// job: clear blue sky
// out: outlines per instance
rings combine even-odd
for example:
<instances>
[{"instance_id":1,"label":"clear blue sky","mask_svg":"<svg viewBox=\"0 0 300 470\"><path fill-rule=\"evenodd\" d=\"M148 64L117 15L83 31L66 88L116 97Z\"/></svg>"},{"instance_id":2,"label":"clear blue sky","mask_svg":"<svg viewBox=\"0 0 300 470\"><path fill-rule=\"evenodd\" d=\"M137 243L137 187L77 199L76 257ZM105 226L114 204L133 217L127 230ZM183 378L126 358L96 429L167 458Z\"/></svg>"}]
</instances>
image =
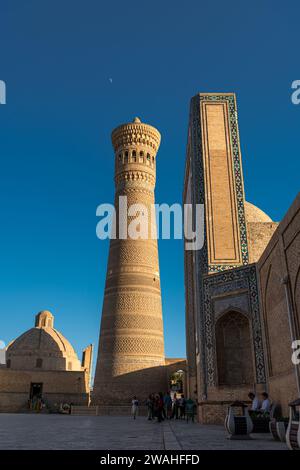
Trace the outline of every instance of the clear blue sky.
<instances>
[{"instance_id":1,"label":"clear blue sky","mask_svg":"<svg viewBox=\"0 0 300 470\"><path fill-rule=\"evenodd\" d=\"M291 104L291 82L299 78L299 2L246 1L144 1L114 2L66 0L0 0L0 79L7 83L7 104L0 107L0 217L0 339L9 341L33 325L34 316L40 309L50 309L56 317L56 327L68 337L78 351L91 342L97 344L108 251L108 244L97 239L95 235L97 204L113 201L113 153L110 140L111 129L137 116L157 127L162 132L162 144L158 156L157 203L181 202L189 105L190 98L199 91L237 92L246 198L264 210L275 220L281 219L299 190L299 137L300 107ZM185 345L183 251L181 241L162 241L160 245L160 261L167 356L185 356Z\"/></svg>"}]
</instances>

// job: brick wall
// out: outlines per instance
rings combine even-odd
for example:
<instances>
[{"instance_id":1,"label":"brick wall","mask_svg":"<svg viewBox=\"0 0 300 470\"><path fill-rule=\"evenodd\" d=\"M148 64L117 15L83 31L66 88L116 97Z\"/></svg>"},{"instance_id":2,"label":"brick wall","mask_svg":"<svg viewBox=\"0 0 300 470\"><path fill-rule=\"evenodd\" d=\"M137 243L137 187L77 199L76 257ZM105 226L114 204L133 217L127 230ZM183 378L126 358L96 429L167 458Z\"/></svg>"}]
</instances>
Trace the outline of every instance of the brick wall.
<instances>
[{"instance_id":1,"label":"brick wall","mask_svg":"<svg viewBox=\"0 0 300 470\"><path fill-rule=\"evenodd\" d=\"M89 400L88 375L83 372L55 371L18 371L0 368L0 412L18 412L25 408L29 398L30 392L30 383L43 383L43 398L50 404L65 402L72 403L88 404Z\"/></svg>"},{"instance_id":2,"label":"brick wall","mask_svg":"<svg viewBox=\"0 0 300 470\"><path fill-rule=\"evenodd\" d=\"M269 390L272 400L281 403L283 414L288 415L288 402L299 396L299 383L296 370L291 360L292 351L291 344L293 339L300 339L299 319L300 301L300 192L291 207L273 235L258 263L261 291L261 301L263 309L263 320L265 335L265 346L268 363L268 380Z\"/></svg>"}]
</instances>

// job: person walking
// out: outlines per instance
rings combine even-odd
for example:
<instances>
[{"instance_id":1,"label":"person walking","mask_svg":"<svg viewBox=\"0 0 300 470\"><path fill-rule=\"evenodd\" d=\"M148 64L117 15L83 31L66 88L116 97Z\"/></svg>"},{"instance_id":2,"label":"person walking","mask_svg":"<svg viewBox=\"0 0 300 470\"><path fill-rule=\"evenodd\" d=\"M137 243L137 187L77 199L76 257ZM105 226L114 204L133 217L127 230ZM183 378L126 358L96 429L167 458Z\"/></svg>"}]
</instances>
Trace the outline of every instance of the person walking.
<instances>
[{"instance_id":1,"label":"person walking","mask_svg":"<svg viewBox=\"0 0 300 470\"><path fill-rule=\"evenodd\" d=\"M168 391L165 396L164 399L164 404L165 414L167 419L170 419L172 415L172 400L170 394L170 392Z\"/></svg>"},{"instance_id":2,"label":"person walking","mask_svg":"<svg viewBox=\"0 0 300 470\"><path fill-rule=\"evenodd\" d=\"M159 392L158 397L158 422L164 421L163 413L164 409L164 405L163 396L162 392Z\"/></svg>"},{"instance_id":3,"label":"person walking","mask_svg":"<svg viewBox=\"0 0 300 470\"><path fill-rule=\"evenodd\" d=\"M186 400L184 396L184 394L182 394L180 399L179 402L179 406L180 416L179 414L180 419L185 419L185 412L186 404Z\"/></svg>"},{"instance_id":4,"label":"person walking","mask_svg":"<svg viewBox=\"0 0 300 470\"><path fill-rule=\"evenodd\" d=\"M132 412L133 418L135 421L137 414L138 416L138 408L139 404L138 400L136 396L134 396L132 400Z\"/></svg>"},{"instance_id":5,"label":"person walking","mask_svg":"<svg viewBox=\"0 0 300 470\"><path fill-rule=\"evenodd\" d=\"M157 418L157 422L159 422L159 423L163 421L163 417L162 413L163 407L163 397L161 393L155 396L155 403L154 407L155 411L155 414Z\"/></svg>"},{"instance_id":6,"label":"person walking","mask_svg":"<svg viewBox=\"0 0 300 470\"><path fill-rule=\"evenodd\" d=\"M174 393L172 404L172 419L178 419L179 403L179 399L178 401L177 395L178 394Z\"/></svg>"},{"instance_id":7,"label":"person walking","mask_svg":"<svg viewBox=\"0 0 300 470\"><path fill-rule=\"evenodd\" d=\"M159 398L158 394L155 394L154 397L154 403L153 407L154 411L154 417L158 419L156 420L159 420Z\"/></svg>"},{"instance_id":8,"label":"person walking","mask_svg":"<svg viewBox=\"0 0 300 470\"><path fill-rule=\"evenodd\" d=\"M147 403L148 416L148 420L152 420L154 416L154 405L153 394L150 394L147 400L146 405Z\"/></svg>"},{"instance_id":9,"label":"person walking","mask_svg":"<svg viewBox=\"0 0 300 470\"><path fill-rule=\"evenodd\" d=\"M161 400L162 398L162 416L163 420L167 419L167 417L165 405L165 396L160 391L160 395L159 393Z\"/></svg>"},{"instance_id":10,"label":"person walking","mask_svg":"<svg viewBox=\"0 0 300 470\"><path fill-rule=\"evenodd\" d=\"M152 406L152 420L154 420L156 416L155 407L155 394L153 393L151 394Z\"/></svg>"}]
</instances>

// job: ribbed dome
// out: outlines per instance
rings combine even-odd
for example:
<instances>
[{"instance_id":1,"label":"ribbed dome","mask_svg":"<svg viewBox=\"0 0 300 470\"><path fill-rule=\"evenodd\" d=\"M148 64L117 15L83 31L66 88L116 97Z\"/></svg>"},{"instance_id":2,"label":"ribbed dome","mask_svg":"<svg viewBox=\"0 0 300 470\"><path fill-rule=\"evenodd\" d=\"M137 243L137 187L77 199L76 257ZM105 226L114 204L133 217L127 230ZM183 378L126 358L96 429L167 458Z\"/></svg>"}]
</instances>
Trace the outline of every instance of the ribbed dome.
<instances>
[{"instance_id":1,"label":"ribbed dome","mask_svg":"<svg viewBox=\"0 0 300 470\"><path fill-rule=\"evenodd\" d=\"M22 369L26 370L30 369L40 368L48 370L81 370L81 364L70 342L59 332L53 328L53 323L54 317L49 311L42 311L36 317L36 327L32 328L24 333L10 344L7 349L6 356L9 366L13 369Z\"/></svg>"},{"instance_id":2,"label":"ribbed dome","mask_svg":"<svg viewBox=\"0 0 300 470\"><path fill-rule=\"evenodd\" d=\"M272 220L266 213L256 206L251 203L247 201L245 201L245 213L246 221L249 222L272 222Z\"/></svg>"}]
</instances>

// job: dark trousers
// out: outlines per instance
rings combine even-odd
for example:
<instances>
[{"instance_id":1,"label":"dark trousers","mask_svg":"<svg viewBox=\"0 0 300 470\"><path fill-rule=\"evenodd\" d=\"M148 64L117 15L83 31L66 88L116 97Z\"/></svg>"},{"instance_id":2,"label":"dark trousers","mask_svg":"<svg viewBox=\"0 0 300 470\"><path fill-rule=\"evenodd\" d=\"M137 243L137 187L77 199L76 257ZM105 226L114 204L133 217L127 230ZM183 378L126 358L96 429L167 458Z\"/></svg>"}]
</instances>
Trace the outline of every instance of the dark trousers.
<instances>
[{"instance_id":1,"label":"dark trousers","mask_svg":"<svg viewBox=\"0 0 300 470\"><path fill-rule=\"evenodd\" d=\"M163 415L163 409L160 408L159 410L158 408L157 415L158 422L160 422L164 420Z\"/></svg>"}]
</instances>

